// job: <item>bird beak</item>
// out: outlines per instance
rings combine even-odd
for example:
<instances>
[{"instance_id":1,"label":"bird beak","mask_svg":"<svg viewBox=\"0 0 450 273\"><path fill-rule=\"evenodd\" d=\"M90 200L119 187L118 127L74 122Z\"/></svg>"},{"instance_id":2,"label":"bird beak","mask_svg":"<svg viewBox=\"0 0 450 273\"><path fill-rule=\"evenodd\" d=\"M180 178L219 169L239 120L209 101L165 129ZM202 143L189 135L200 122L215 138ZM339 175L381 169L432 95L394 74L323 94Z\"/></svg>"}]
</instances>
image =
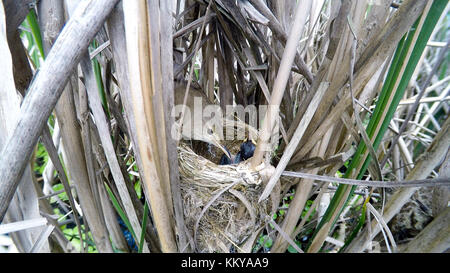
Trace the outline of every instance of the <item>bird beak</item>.
<instances>
[{"instance_id":1,"label":"bird beak","mask_svg":"<svg viewBox=\"0 0 450 273\"><path fill-rule=\"evenodd\" d=\"M225 155L231 160L230 154L229 153L220 142L215 139L213 139L213 144L217 147L222 150Z\"/></svg>"},{"instance_id":2,"label":"bird beak","mask_svg":"<svg viewBox=\"0 0 450 273\"><path fill-rule=\"evenodd\" d=\"M231 161L232 159L230 154L220 142L220 140L219 136L215 133L213 133L211 139L211 143L223 151L224 155L225 154Z\"/></svg>"}]
</instances>

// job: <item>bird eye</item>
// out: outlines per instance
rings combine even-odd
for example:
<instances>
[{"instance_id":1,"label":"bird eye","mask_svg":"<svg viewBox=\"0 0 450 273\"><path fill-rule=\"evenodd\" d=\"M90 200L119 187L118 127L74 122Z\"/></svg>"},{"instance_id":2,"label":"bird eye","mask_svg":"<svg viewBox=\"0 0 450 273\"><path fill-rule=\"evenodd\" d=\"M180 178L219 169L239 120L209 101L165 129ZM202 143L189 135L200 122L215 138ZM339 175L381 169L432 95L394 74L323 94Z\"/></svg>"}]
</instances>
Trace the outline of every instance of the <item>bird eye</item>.
<instances>
[{"instance_id":1,"label":"bird eye","mask_svg":"<svg viewBox=\"0 0 450 273\"><path fill-rule=\"evenodd\" d=\"M213 133L212 129L207 129L207 133L210 135L214 134Z\"/></svg>"}]
</instances>

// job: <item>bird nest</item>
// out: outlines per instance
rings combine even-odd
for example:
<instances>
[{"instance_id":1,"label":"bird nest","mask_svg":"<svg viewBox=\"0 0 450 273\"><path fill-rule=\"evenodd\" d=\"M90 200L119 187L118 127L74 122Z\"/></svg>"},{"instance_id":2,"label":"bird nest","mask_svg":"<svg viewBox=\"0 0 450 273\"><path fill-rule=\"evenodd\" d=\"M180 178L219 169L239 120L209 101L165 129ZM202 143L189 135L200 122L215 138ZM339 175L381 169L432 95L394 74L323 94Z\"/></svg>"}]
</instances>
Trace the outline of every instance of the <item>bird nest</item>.
<instances>
[{"instance_id":1,"label":"bird nest","mask_svg":"<svg viewBox=\"0 0 450 273\"><path fill-rule=\"evenodd\" d=\"M196 252L229 252L233 249L241 252L244 243L254 234L259 232L265 223L265 217L271 213L271 203L267 201L257 202L263 189L263 184L266 179L266 169L261 166L255 170L251 170L247 161L232 165L219 165L195 152L189 142L181 141L178 147L178 157L180 169L181 185L181 190L184 206L184 214L187 227L192 233L192 238L195 243ZM257 130L240 121L234 122L229 120L224 122L224 130L230 130L241 134L243 129L249 135L257 136ZM240 145L242 141L223 141L230 150L236 150L236 145Z\"/></svg>"}]
</instances>

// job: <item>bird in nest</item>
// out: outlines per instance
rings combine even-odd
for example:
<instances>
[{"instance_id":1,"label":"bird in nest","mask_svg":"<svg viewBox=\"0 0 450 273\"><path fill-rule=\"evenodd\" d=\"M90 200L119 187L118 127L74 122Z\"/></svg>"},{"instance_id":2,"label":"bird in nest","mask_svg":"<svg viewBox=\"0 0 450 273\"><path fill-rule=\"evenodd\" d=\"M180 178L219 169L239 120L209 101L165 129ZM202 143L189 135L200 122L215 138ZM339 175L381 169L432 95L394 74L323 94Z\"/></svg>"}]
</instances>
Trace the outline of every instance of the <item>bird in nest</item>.
<instances>
[{"instance_id":1,"label":"bird in nest","mask_svg":"<svg viewBox=\"0 0 450 273\"><path fill-rule=\"evenodd\" d=\"M232 156L232 155L226 147L224 147L226 151L222 156L220 160L219 165L222 165L237 164L250 158L253 156L255 149L255 144L253 140L247 139L240 146L240 151L234 156Z\"/></svg>"}]
</instances>

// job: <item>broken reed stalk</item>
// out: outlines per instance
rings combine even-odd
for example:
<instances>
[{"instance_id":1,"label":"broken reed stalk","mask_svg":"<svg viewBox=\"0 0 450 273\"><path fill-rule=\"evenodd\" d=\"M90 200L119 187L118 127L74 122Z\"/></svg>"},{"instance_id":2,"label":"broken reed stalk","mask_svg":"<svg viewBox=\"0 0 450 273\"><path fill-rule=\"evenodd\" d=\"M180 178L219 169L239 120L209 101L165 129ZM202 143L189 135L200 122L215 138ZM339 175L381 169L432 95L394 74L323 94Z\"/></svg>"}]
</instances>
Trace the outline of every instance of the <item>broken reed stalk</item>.
<instances>
[{"instance_id":1,"label":"broken reed stalk","mask_svg":"<svg viewBox=\"0 0 450 273\"><path fill-rule=\"evenodd\" d=\"M46 61L41 67L30 87L27 95L22 103L20 119L8 141L1 153L0 158L5 159L0 161L0 221L3 220L4 215L16 189L25 167L42 129L62 92L66 82L73 69L78 62L89 43L100 28L109 13L119 0L110 0L88 1L80 1L74 14L62 31L49 54Z\"/></svg>"}]
</instances>

